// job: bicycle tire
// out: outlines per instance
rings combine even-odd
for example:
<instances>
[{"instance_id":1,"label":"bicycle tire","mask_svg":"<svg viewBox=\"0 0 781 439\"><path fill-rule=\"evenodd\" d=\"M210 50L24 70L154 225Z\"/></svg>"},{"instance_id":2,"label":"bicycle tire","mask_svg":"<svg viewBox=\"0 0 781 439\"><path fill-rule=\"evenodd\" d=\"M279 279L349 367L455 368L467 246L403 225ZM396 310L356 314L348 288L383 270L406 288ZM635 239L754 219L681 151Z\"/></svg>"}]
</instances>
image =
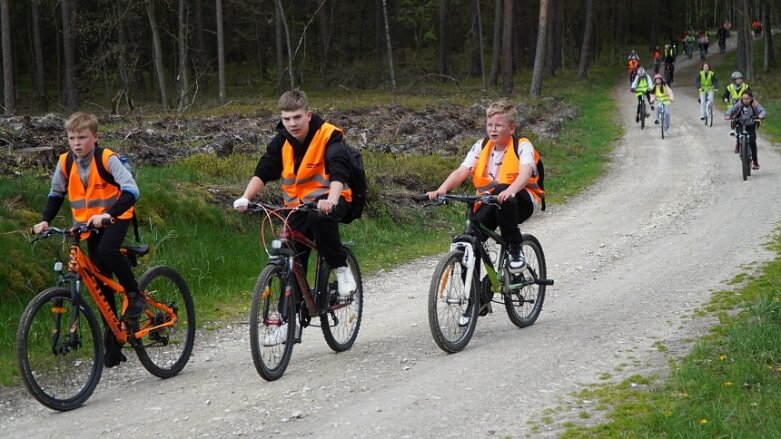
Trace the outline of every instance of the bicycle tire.
<instances>
[{"instance_id":1,"label":"bicycle tire","mask_svg":"<svg viewBox=\"0 0 781 439\"><path fill-rule=\"evenodd\" d=\"M745 182L750 174L750 167L751 165L749 157L748 148L747 142L745 136L741 136L740 143L740 155L742 171L742 177Z\"/></svg>"},{"instance_id":2,"label":"bicycle tire","mask_svg":"<svg viewBox=\"0 0 781 439\"><path fill-rule=\"evenodd\" d=\"M661 138L664 139L665 137L665 120L666 112L660 112L659 116L660 122L661 134Z\"/></svg>"},{"instance_id":3,"label":"bicycle tire","mask_svg":"<svg viewBox=\"0 0 781 439\"><path fill-rule=\"evenodd\" d=\"M429 326L435 342L439 348L448 353L454 353L463 350L469 342L475 330L478 316L478 300L477 295L479 287L477 276L473 276L471 290L468 298L464 295L465 290L464 285L465 267L462 262L464 253L462 250L453 250L444 256L439 262L434 271L431 282L429 291L428 314ZM463 326L459 325L459 320L463 314L468 316L468 323Z\"/></svg>"},{"instance_id":4,"label":"bicycle tire","mask_svg":"<svg viewBox=\"0 0 781 439\"><path fill-rule=\"evenodd\" d=\"M645 126L645 121L647 112L646 111L645 101L641 103L640 118L640 122L641 130L643 130Z\"/></svg>"},{"instance_id":5,"label":"bicycle tire","mask_svg":"<svg viewBox=\"0 0 781 439\"><path fill-rule=\"evenodd\" d=\"M146 270L138 280L139 288L151 299L174 309L176 313L176 325L149 332L144 338L137 340L133 343L136 354L141 364L149 373L163 379L175 376L185 367L191 355L195 338L196 320L193 298L185 279L173 268L166 266L155 266ZM137 323L141 327L164 323L170 317L165 311L154 308L150 305Z\"/></svg>"},{"instance_id":6,"label":"bicycle tire","mask_svg":"<svg viewBox=\"0 0 781 439\"><path fill-rule=\"evenodd\" d=\"M22 314L16 336L16 353L22 381L35 399L45 406L58 411L68 411L79 407L90 397L101 378L103 367L103 346L101 338L101 328L91 308L82 301L79 306L79 319L77 325L77 331L79 342L76 348L67 348L68 330L73 309L70 290L64 288L56 287L42 291L31 300ZM53 331L59 329L60 335L56 347L52 346ZM60 328L53 327L52 316L61 315ZM86 323L88 333L85 337L83 321ZM68 350L54 354L59 348Z\"/></svg>"},{"instance_id":7,"label":"bicycle tire","mask_svg":"<svg viewBox=\"0 0 781 439\"><path fill-rule=\"evenodd\" d=\"M320 316L321 329L326 342L331 349L336 352L342 352L350 349L353 345L359 332L362 319L363 303L363 292L360 268L354 255L349 249L345 248L347 255L347 263L354 277L356 284L356 289L350 299L346 301L339 299L338 286L335 275L335 269L330 269L328 275L326 286L327 290L319 294L328 294L328 311Z\"/></svg>"},{"instance_id":8,"label":"bicycle tire","mask_svg":"<svg viewBox=\"0 0 781 439\"><path fill-rule=\"evenodd\" d=\"M529 283L516 290L510 291L506 287L504 294L504 303L509 318L513 324L520 328L528 327L534 324L538 318L543 306L547 286ZM529 271L533 271L539 279L547 279L546 262L541 244L534 235L524 234L521 243L523 253L526 259L527 269L519 275L526 281L530 281ZM505 285L509 285L512 275L505 270Z\"/></svg>"},{"instance_id":9,"label":"bicycle tire","mask_svg":"<svg viewBox=\"0 0 781 439\"><path fill-rule=\"evenodd\" d=\"M707 124L708 122L709 127L713 127L713 102L709 100L708 105L708 111L707 115L708 119Z\"/></svg>"},{"instance_id":10,"label":"bicycle tire","mask_svg":"<svg viewBox=\"0 0 781 439\"><path fill-rule=\"evenodd\" d=\"M249 326L252 357L257 372L267 381L274 381L282 377L289 363L292 353L297 323L294 300L294 295L286 285L288 280L283 276L284 270L282 266L271 264L265 267L259 276L253 294ZM286 338L280 343L269 345L263 344L267 337L271 337L284 323L288 324ZM286 307L286 317L282 307Z\"/></svg>"}]
</instances>

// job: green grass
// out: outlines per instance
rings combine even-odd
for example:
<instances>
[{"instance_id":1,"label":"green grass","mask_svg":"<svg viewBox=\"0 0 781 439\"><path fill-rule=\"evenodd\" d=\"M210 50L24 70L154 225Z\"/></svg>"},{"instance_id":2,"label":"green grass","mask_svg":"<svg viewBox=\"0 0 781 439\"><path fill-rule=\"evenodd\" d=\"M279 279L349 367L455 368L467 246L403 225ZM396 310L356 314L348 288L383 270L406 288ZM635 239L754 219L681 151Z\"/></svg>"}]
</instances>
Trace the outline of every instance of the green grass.
<instances>
[{"instance_id":1,"label":"green grass","mask_svg":"<svg viewBox=\"0 0 781 439\"><path fill-rule=\"evenodd\" d=\"M241 154L222 158L198 154L166 167L135 167L141 193L138 207L144 241L152 246L152 253L143 259L136 275L151 265L168 264L182 273L193 291L199 323L208 328L219 327L223 322L246 319L252 288L266 258L259 235L259 218L230 210L232 201L241 194L258 158ZM365 152L370 202L364 219L342 227L342 239L356 242L355 251L365 276L423 256L445 251L452 236L461 231L463 211L459 205L424 209L411 203L409 196L436 188L464 157L438 154L425 156ZM30 246L23 230L38 221L48 189L50 177L46 175L0 176L0 252L7 256L0 268L0 386L19 383L14 354L15 334L20 314L32 296L55 281L51 268L58 249L53 239ZM543 153L546 167L546 186L549 203L562 202L591 185L603 171L614 142L622 132L613 119L616 109L606 90L621 67L591 71L595 80L587 84L577 81L569 71L547 80L542 90L579 108L580 118L563 124L562 136L556 141L533 141ZM382 92L316 92L309 95L325 109L393 104L419 108L434 105L464 105L496 97L494 92L484 97L477 82L454 85L423 84L424 92L389 94ZM249 114L274 103L269 99L248 99L240 103ZM516 91L523 94L528 87L528 74L516 77ZM66 204L53 225L65 226L70 222ZM550 98L523 100L528 105L546 105ZM239 107L202 112L211 116L224 111L233 115ZM267 197L274 199L279 189L269 184ZM467 184L462 191L471 191Z\"/></svg>"}]
</instances>

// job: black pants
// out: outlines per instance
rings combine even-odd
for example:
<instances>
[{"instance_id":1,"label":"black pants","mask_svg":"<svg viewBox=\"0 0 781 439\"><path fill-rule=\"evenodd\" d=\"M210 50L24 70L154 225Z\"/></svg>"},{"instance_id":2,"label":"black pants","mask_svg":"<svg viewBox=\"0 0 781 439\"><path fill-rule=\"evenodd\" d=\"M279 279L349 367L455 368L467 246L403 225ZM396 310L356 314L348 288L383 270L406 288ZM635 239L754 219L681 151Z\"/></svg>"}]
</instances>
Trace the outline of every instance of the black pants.
<instances>
[{"instance_id":1,"label":"black pants","mask_svg":"<svg viewBox=\"0 0 781 439\"><path fill-rule=\"evenodd\" d=\"M502 236L508 244L521 244L522 238L518 225L528 219L533 214L534 208L534 204L528 191L524 189L517 193L515 197L509 199L502 204L500 210L497 206L485 205L481 206L476 215L478 220L493 230L498 226ZM507 188L509 185L504 184L496 187L493 193L497 195Z\"/></svg>"},{"instance_id":2,"label":"black pants","mask_svg":"<svg viewBox=\"0 0 781 439\"><path fill-rule=\"evenodd\" d=\"M318 251L332 268L347 266L346 253L342 245L339 230L339 221L349 212L350 206L344 198L340 197L339 201L330 214L325 214L317 210L310 210L303 212L296 212L292 214L289 223L291 228L314 240ZM303 244L298 244L296 250L299 255L299 260L306 272L308 258L311 250Z\"/></svg>"},{"instance_id":3,"label":"black pants","mask_svg":"<svg viewBox=\"0 0 781 439\"><path fill-rule=\"evenodd\" d=\"M758 162L757 152L756 135L756 125L746 126L738 124L736 127L736 131L739 135L744 130L748 135L749 145L751 152L753 160L754 161Z\"/></svg>"}]
</instances>

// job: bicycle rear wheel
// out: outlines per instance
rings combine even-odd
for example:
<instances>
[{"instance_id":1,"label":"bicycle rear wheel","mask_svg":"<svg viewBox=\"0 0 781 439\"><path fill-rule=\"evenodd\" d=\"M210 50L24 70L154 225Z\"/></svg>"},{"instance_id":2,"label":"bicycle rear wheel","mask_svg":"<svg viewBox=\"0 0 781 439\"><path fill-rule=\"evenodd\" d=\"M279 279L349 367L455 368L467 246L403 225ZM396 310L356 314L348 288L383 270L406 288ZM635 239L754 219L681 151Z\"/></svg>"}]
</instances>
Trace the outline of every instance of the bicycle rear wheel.
<instances>
[{"instance_id":1,"label":"bicycle rear wheel","mask_svg":"<svg viewBox=\"0 0 781 439\"><path fill-rule=\"evenodd\" d=\"M349 300L342 300L339 296L336 278L335 269L329 270L326 286L327 290L319 293L328 295L328 309L326 313L320 316L321 328L325 339L329 347L336 352L342 352L350 349L356 340L362 320L363 294L361 274L357 261L351 251L347 248L347 262L356 282L356 290Z\"/></svg>"},{"instance_id":2,"label":"bicycle rear wheel","mask_svg":"<svg viewBox=\"0 0 781 439\"><path fill-rule=\"evenodd\" d=\"M184 278L172 268L165 266L157 266L149 269L138 279L139 288L146 293L149 304L148 310L138 320L139 328L151 327L166 323L175 317L176 321L174 325L149 332L145 337L136 341L134 347L140 362L147 371L160 378L169 378L178 374L186 365L193 349L196 325L193 298ZM155 302L170 308L175 315L170 315L165 309L155 306Z\"/></svg>"},{"instance_id":3,"label":"bicycle rear wheel","mask_svg":"<svg viewBox=\"0 0 781 439\"><path fill-rule=\"evenodd\" d=\"M76 325L77 344L72 347L68 345L70 319L74 309L69 290L62 288L51 288L41 292L29 303L21 317L16 337L16 353L22 380L27 388L38 401L49 408L60 411L67 411L79 407L91 396L101 377L103 368L103 349L100 326L91 309L82 302L79 306L79 318Z\"/></svg>"},{"instance_id":4,"label":"bicycle rear wheel","mask_svg":"<svg viewBox=\"0 0 781 439\"><path fill-rule=\"evenodd\" d=\"M282 377L291 358L297 323L294 305L294 295L291 287L286 286L286 280L283 276L283 267L276 265L267 265L260 274L255 287L251 306L250 323L250 338L252 357L257 371L266 381L273 381ZM284 332L282 325L287 325Z\"/></svg>"},{"instance_id":5,"label":"bicycle rear wheel","mask_svg":"<svg viewBox=\"0 0 781 439\"><path fill-rule=\"evenodd\" d=\"M453 353L463 350L469 342L474 332L478 316L477 309L478 303L477 294L479 289L477 276L473 276L470 293L467 298L465 285L466 267L463 263L464 252L460 250L452 250L437 264L431 281L429 293L428 312L429 326L435 342L444 352ZM466 324L460 324L463 316Z\"/></svg>"},{"instance_id":6,"label":"bicycle rear wheel","mask_svg":"<svg viewBox=\"0 0 781 439\"><path fill-rule=\"evenodd\" d=\"M538 279L547 279L546 264L541 244L533 235L524 234L522 242L522 251L526 261L527 267L520 275L512 275L505 269L505 287L511 284L519 286L511 289L507 287L504 296L504 303L509 319L520 329L534 324L541 312L545 297L546 286L535 284L531 273L535 273Z\"/></svg>"}]
</instances>

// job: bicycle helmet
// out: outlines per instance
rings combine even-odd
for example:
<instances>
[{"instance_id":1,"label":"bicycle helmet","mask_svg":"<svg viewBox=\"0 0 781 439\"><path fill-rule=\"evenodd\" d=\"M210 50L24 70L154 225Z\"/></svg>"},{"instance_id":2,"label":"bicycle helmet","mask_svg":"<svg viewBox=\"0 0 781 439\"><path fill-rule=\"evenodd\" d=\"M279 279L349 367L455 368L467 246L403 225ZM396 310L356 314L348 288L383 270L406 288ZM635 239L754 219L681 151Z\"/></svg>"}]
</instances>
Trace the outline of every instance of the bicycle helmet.
<instances>
[{"instance_id":1,"label":"bicycle helmet","mask_svg":"<svg viewBox=\"0 0 781 439\"><path fill-rule=\"evenodd\" d=\"M637 70L637 75L640 76L644 76L646 73L644 67L640 66Z\"/></svg>"},{"instance_id":2,"label":"bicycle helmet","mask_svg":"<svg viewBox=\"0 0 781 439\"><path fill-rule=\"evenodd\" d=\"M731 75L731 79L733 80L742 79L743 77L742 73L738 71L734 71Z\"/></svg>"},{"instance_id":3,"label":"bicycle helmet","mask_svg":"<svg viewBox=\"0 0 781 439\"><path fill-rule=\"evenodd\" d=\"M664 79L662 75L658 73L656 73L653 77L654 82L657 79L662 79L660 80L664 81Z\"/></svg>"}]
</instances>

